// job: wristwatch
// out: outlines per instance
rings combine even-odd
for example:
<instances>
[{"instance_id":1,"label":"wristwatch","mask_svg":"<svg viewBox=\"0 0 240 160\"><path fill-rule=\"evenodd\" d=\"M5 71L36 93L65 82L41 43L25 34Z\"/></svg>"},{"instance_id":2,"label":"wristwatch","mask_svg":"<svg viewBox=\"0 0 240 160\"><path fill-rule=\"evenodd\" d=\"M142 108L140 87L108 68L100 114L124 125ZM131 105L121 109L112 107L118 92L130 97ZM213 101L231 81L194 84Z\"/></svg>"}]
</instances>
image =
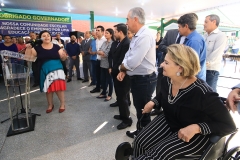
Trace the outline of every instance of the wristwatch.
<instances>
[{"instance_id":1,"label":"wristwatch","mask_svg":"<svg viewBox=\"0 0 240 160\"><path fill-rule=\"evenodd\" d=\"M121 66L120 64L118 68L121 73Z\"/></svg>"}]
</instances>

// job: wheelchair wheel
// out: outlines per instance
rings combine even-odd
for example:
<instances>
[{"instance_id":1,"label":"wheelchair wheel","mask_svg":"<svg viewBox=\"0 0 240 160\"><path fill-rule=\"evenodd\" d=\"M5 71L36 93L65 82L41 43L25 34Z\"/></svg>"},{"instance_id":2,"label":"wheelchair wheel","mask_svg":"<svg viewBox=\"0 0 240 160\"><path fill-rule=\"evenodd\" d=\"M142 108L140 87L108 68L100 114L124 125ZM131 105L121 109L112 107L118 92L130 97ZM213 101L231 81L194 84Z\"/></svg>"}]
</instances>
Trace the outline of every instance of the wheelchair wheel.
<instances>
[{"instance_id":1,"label":"wheelchair wheel","mask_svg":"<svg viewBox=\"0 0 240 160\"><path fill-rule=\"evenodd\" d=\"M128 142L124 142L122 143L117 147L115 155L115 159L118 160L129 160L129 159L132 154L133 150L130 143Z\"/></svg>"},{"instance_id":2,"label":"wheelchair wheel","mask_svg":"<svg viewBox=\"0 0 240 160\"><path fill-rule=\"evenodd\" d=\"M240 146L238 147L236 147L229 150L224 157L223 160L240 160Z\"/></svg>"}]
</instances>

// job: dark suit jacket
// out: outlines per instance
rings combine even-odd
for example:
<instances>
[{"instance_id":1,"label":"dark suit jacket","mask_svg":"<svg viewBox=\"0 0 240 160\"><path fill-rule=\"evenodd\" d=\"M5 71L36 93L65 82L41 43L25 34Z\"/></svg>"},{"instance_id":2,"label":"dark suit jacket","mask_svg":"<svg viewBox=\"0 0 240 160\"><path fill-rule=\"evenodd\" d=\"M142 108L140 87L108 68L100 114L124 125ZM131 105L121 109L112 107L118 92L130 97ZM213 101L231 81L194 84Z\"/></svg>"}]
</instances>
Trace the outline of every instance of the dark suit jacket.
<instances>
[{"instance_id":1,"label":"dark suit jacket","mask_svg":"<svg viewBox=\"0 0 240 160\"><path fill-rule=\"evenodd\" d=\"M165 56L167 52L167 47L172 44L175 44L176 43L176 39L178 35L179 32L178 29L171 29L173 30L168 30L165 36L161 42L158 47L158 50L163 53L160 61L161 64L164 60Z\"/></svg>"},{"instance_id":2,"label":"dark suit jacket","mask_svg":"<svg viewBox=\"0 0 240 160\"><path fill-rule=\"evenodd\" d=\"M164 38L160 44L159 45L158 50L162 52L166 55L167 49L168 46L172 44L175 44L176 43L176 39L179 32L178 29L171 29L173 30L168 30Z\"/></svg>"},{"instance_id":3,"label":"dark suit jacket","mask_svg":"<svg viewBox=\"0 0 240 160\"><path fill-rule=\"evenodd\" d=\"M84 60L89 60L90 62L91 54L89 53L89 49L91 45L92 39L90 39L86 44L84 39L81 44L81 52L85 52L84 53L83 57L82 55L83 59Z\"/></svg>"},{"instance_id":4,"label":"dark suit jacket","mask_svg":"<svg viewBox=\"0 0 240 160\"><path fill-rule=\"evenodd\" d=\"M118 67L120 66L118 65L121 65L127 51L128 51L130 43L130 41L126 36L121 42L118 46L118 41L113 42L110 49L108 58L109 64L109 68L112 68L112 73L113 73L117 74L119 71Z\"/></svg>"}]
</instances>

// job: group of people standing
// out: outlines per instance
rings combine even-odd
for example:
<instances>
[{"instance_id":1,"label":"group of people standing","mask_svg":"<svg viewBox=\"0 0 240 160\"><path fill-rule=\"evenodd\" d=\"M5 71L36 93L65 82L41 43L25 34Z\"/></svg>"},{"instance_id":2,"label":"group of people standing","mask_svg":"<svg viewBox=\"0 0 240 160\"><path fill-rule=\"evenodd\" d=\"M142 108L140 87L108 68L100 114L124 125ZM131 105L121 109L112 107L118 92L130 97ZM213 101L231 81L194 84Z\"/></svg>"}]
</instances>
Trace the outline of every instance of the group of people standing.
<instances>
[{"instance_id":1,"label":"group of people standing","mask_svg":"<svg viewBox=\"0 0 240 160\"><path fill-rule=\"evenodd\" d=\"M129 96L130 88L130 79L127 75L123 81L118 81L117 76L119 72L119 67L121 64L126 53L129 48L130 41L127 35L128 33L131 38L131 34L128 30L126 24L118 24L114 26L114 29L109 28L105 30L103 26L97 26L92 32L92 36L96 39L92 39L91 45L89 49L90 53L92 57L96 56L96 59L92 59L92 75L91 73L92 81L89 86L96 85L94 89L89 92L94 93L101 92L99 96L96 97L99 99L104 99L104 101L108 101L112 99L113 85L115 90L117 101L109 106L113 107L120 106L119 109L120 115L115 115L114 118L123 121L116 127L120 130L132 125L132 120L130 116L129 106L130 102L130 94Z\"/></svg>"},{"instance_id":2,"label":"group of people standing","mask_svg":"<svg viewBox=\"0 0 240 160\"><path fill-rule=\"evenodd\" d=\"M144 128L139 128L135 131L126 131L127 136L134 138L133 146L133 153L132 157L139 160L156 159L161 159L165 160L172 159L180 159L185 158L198 159L209 144L209 137L213 134L223 136L229 134L236 129L236 127L226 107L220 99L214 88L214 84L217 83L216 77L219 70L220 57L222 57L223 51L226 45L226 37L218 28L220 18L216 15L210 15L206 17L204 27L206 34L204 37L197 33L196 26L198 18L196 14L192 13L186 14L180 17L177 22L179 29L173 30L169 30L157 48L156 42L148 30L144 25L145 19L145 14L143 9L137 7L130 10L127 17L127 25L129 30L135 33L128 50L119 69L120 71L117 78L121 82L126 76L130 76L130 86L133 98L133 102L136 109L138 122ZM155 73L156 55L156 49L162 53L159 69L158 78ZM161 110L151 122L150 113L154 108ZM156 97L152 98L153 92L157 83ZM237 108L232 108L233 112Z\"/></svg>"}]
</instances>

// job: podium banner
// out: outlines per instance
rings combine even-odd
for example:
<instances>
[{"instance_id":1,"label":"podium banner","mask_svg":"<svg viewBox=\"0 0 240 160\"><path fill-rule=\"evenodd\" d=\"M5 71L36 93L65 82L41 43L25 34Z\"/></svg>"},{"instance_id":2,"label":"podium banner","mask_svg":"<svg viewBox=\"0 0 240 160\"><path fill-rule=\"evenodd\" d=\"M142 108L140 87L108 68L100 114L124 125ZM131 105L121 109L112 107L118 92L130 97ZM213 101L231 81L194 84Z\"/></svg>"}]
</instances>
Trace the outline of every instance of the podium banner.
<instances>
[{"instance_id":1,"label":"podium banner","mask_svg":"<svg viewBox=\"0 0 240 160\"><path fill-rule=\"evenodd\" d=\"M69 32L72 31L71 17L57 16L40 15L28 14L17 13L5 12L0 12L0 33L4 35L17 36L28 36L30 32L34 32L38 33L43 30L47 30L53 35L57 35L55 34L60 33L62 37L67 37L69 36Z\"/></svg>"},{"instance_id":2,"label":"podium banner","mask_svg":"<svg viewBox=\"0 0 240 160\"><path fill-rule=\"evenodd\" d=\"M0 54L3 58L3 56L14 58L20 59L28 61L35 62L37 58L38 57L35 57L31 56L31 57L24 54L23 54L16 52L6 50L2 50L1 49Z\"/></svg>"}]
</instances>

